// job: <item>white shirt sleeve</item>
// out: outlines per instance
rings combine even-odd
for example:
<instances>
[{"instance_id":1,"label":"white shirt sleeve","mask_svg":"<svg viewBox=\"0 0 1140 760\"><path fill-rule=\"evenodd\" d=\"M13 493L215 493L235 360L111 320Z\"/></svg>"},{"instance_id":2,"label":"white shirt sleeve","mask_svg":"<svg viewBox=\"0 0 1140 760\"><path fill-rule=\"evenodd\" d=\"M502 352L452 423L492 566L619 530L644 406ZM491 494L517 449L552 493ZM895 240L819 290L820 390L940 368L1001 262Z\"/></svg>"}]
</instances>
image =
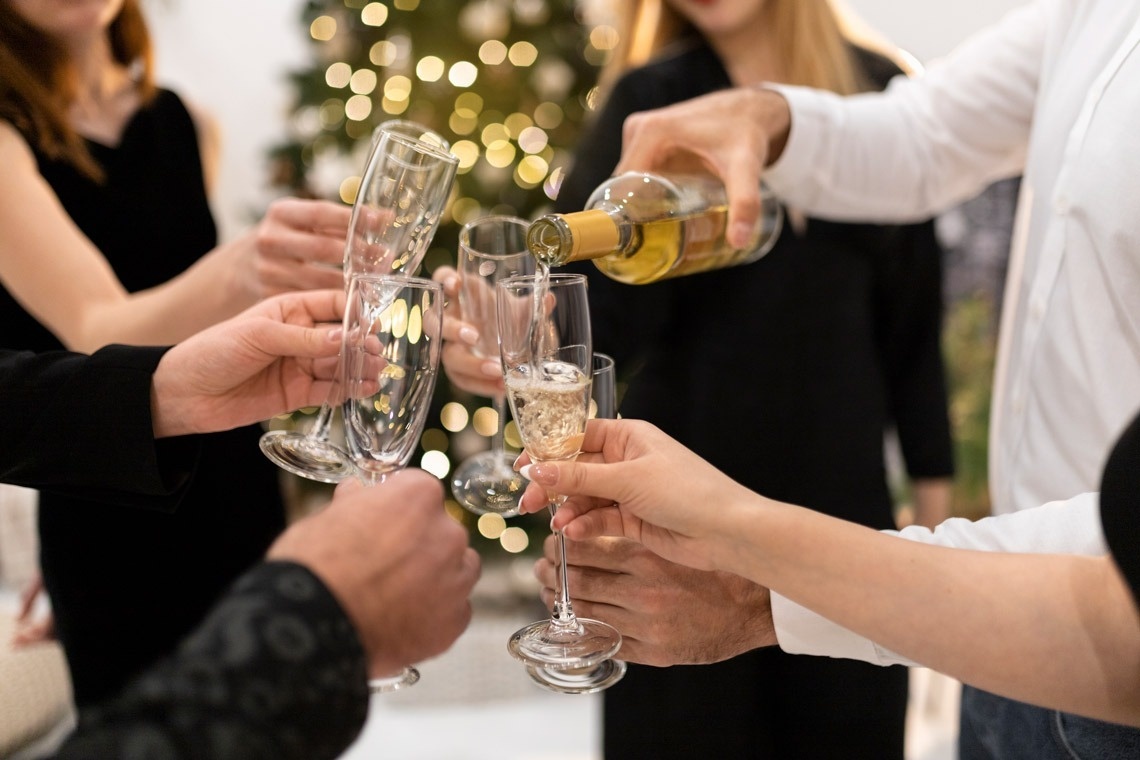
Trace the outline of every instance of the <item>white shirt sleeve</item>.
<instances>
[{"instance_id":1,"label":"white shirt sleeve","mask_svg":"<svg viewBox=\"0 0 1140 760\"><path fill-rule=\"evenodd\" d=\"M784 94L792 112L788 142L780 158L764 173L765 180L785 203L808 214L837 220L903 222L922 220L973 196L994 180L1019 174L1023 170L1042 69L1051 0L1040 1L1011 11L1001 21L972 37L946 58L936 62L919 78L896 77L885 92L846 97L801 87L765 85Z\"/></svg>"},{"instance_id":2,"label":"white shirt sleeve","mask_svg":"<svg viewBox=\"0 0 1140 760\"><path fill-rule=\"evenodd\" d=\"M975 550L1020 553L1043 553L1100 556L1107 554L1108 550L1099 519L1099 498L1097 493L1085 493L1066 501L1052 502L1037 508L986 518L975 522L960 518L949 519L932 530L914 525L899 531L883 531L905 539L940 546ZM855 659L879 665L918 665L878 645L773 592L771 596L772 616L779 645L785 652Z\"/></svg>"}]
</instances>

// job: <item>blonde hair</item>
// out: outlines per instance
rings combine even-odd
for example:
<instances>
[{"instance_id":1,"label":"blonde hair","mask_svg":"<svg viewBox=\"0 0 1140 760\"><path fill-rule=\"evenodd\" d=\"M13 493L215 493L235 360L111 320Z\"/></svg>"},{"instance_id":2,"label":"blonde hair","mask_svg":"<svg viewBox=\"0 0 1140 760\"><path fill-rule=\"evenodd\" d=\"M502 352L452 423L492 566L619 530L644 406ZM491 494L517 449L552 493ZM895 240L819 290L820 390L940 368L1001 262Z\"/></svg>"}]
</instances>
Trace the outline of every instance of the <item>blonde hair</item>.
<instances>
[{"instance_id":1,"label":"blonde hair","mask_svg":"<svg viewBox=\"0 0 1140 760\"><path fill-rule=\"evenodd\" d=\"M828 89L842 95L873 89L853 56L853 47L861 47L878 53L892 60L905 72L912 73L913 67L905 54L882 40L836 0L767 0L765 11L772 29L771 39L778 48L775 57L782 67L781 83ZM619 40L599 79L601 91L605 94L622 72L645 63L677 42L700 35L686 20L664 0L618 0L616 10Z\"/></svg>"}]
</instances>

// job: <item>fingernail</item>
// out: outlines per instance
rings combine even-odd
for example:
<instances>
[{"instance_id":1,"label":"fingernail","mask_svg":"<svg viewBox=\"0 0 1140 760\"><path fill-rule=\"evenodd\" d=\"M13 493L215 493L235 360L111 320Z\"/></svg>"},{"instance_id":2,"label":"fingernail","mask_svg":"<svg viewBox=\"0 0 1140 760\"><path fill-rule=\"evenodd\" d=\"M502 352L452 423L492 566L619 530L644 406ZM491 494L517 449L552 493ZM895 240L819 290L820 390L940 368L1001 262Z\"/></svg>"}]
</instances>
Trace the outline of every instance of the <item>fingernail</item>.
<instances>
[{"instance_id":1,"label":"fingernail","mask_svg":"<svg viewBox=\"0 0 1140 760\"><path fill-rule=\"evenodd\" d=\"M460 329L458 334L462 341L470 345L478 344L479 336L478 332L474 327L466 326Z\"/></svg>"},{"instance_id":2,"label":"fingernail","mask_svg":"<svg viewBox=\"0 0 1140 760\"><path fill-rule=\"evenodd\" d=\"M502 373L501 363L491 360L484 362L481 366L481 372L485 375L491 377L499 377Z\"/></svg>"},{"instance_id":3,"label":"fingernail","mask_svg":"<svg viewBox=\"0 0 1140 760\"><path fill-rule=\"evenodd\" d=\"M338 342L342 340L343 329L339 327L328 330L327 339L331 342Z\"/></svg>"},{"instance_id":4,"label":"fingernail","mask_svg":"<svg viewBox=\"0 0 1140 760\"><path fill-rule=\"evenodd\" d=\"M729 233L729 238L730 244L736 247L741 247L746 245L753 231L753 226L744 222L736 222L731 227Z\"/></svg>"},{"instance_id":5,"label":"fingernail","mask_svg":"<svg viewBox=\"0 0 1140 760\"><path fill-rule=\"evenodd\" d=\"M453 292L458 290L459 284L459 278L456 276L450 276L445 279L444 284L445 289Z\"/></svg>"},{"instance_id":6,"label":"fingernail","mask_svg":"<svg viewBox=\"0 0 1140 760\"><path fill-rule=\"evenodd\" d=\"M520 468L519 472L524 477L533 482L543 485L554 485L557 483L558 475L557 465L531 463Z\"/></svg>"}]
</instances>

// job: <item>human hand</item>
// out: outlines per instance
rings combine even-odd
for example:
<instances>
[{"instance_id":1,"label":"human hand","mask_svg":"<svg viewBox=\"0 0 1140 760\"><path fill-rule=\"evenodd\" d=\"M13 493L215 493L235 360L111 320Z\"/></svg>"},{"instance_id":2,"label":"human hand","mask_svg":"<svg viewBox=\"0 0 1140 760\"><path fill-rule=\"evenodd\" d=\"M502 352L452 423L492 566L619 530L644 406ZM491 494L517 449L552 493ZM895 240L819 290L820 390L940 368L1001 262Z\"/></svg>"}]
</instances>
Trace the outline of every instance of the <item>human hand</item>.
<instances>
[{"instance_id":1,"label":"human hand","mask_svg":"<svg viewBox=\"0 0 1140 760\"><path fill-rule=\"evenodd\" d=\"M566 541L569 587L573 589L575 613L583 617L603 620L618 629L622 637L621 657L625 660L655 666L715 663L756 648L776 644L768 590L731 573L698 571L665 560L634 541L620 538L602 538L582 542ZM549 608L553 603L556 578L556 544L553 535L545 539L544 556L535 563L535 575L543 585L542 599Z\"/></svg>"},{"instance_id":2,"label":"human hand","mask_svg":"<svg viewBox=\"0 0 1140 760\"><path fill-rule=\"evenodd\" d=\"M468 626L472 612L468 597L481 571L478 555L468 545L466 531L443 510L440 481L420 470L408 469L389 475L381 485L365 489L354 478L339 485L328 508L291 526L271 547L267 558L292 560L306 565L331 589L352 621L369 658L370 676L383 677L445 651Z\"/></svg>"},{"instance_id":3,"label":"human hand","mask_svg":"<svg viewBox=\"0 0 1140 760\"><path fill-rule=\"evenodd\" d=\"M298 290L344 288L343 266L346 240L351 213L350 206L329 201L292 198L282 198L271 203L261 221L233 243L239 264L234 270L243 289L258 299Z\"/></svg>"},{"instance_id":4,"label":"human hand","mask_svg":"<svg viewBox=\"0 0 1140 760\"><path fill-rule=\"evenodd\" d=\"M459 305L460 275L454 268L443 266L433 271L433 279L443 285L448 304L445 310L443 335L444 339L441 360L444 370L452 385L469 393L490 398L502 395L505 391L500 359L496 356L485 358L476 353L475 347L479 345L480 334L476 327L462 320Z\"/></svg>"},{"instance_id":5,"label":"human hand","mask_svg":"<svg viewBox=\"0 0 1140 760\"><path fill-rule=\"evenodd\" d=\"M622 139L623 153L614 174L628 171L691 170L696 163L720 178L725 185L729 201L728 242L739 247L745 245L755 229L762 210L760 180L763 168L780 156L789 133L791 117L787 101L776 91L752 88L735 88L716 92L666 107L630 115L624 123Z\"/></svg>"},{"instance_id":6,"label":"human hand","mask_svg":"<svg viewBox=\"0 0 1140 760\"><path fill-rule=\"evenodd\" d=\"M531 465L525 453L520 459L523 475L531 481L519 504L522 512L538 512L546 506L547 490L570 497L558 510L552 522L568 539L581 540L603 536L618 536L633 539L664 558L700 570L730 570L734 552L724 550L737 537L741 511L755 507L763 498L736 483L653 425L642 421L595 419L588 423L579 458L574 462L545 462Z\"/></svg>"},{"instance_id":7,"label":"human hand","mask_svg":"<svg viewBox=\"0 0 1140 760\"><path fill-rule=\"evenodd\" d=\"M156 437L223 430L254 422L301 407L321 404L329 393L340 346L340 323L346 301L343 289L328 291L306 291L267 299L235 317L198 333L170 349L159 362L152 380L152 414Z\"/></svg>"}]
</instances>

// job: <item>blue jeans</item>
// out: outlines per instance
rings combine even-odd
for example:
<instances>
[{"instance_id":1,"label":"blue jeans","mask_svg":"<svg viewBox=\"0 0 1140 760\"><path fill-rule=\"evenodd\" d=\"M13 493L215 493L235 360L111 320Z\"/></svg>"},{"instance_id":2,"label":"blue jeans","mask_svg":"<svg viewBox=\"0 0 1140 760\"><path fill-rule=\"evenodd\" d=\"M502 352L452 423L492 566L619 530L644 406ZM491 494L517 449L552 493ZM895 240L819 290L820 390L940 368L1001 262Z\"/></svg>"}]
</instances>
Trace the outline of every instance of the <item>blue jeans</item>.
<instances>
[{"instance_id":1,"label":"blue jeans","mask_svg":"<svg viewBox=\"0 0 1140 760\"><path fill-rule=\"evenodd\" d=\"M965 685L962 692L958 760L1140 760L1140 730L1037 707L997 696Z\"/></svg>"}]
</instances>

